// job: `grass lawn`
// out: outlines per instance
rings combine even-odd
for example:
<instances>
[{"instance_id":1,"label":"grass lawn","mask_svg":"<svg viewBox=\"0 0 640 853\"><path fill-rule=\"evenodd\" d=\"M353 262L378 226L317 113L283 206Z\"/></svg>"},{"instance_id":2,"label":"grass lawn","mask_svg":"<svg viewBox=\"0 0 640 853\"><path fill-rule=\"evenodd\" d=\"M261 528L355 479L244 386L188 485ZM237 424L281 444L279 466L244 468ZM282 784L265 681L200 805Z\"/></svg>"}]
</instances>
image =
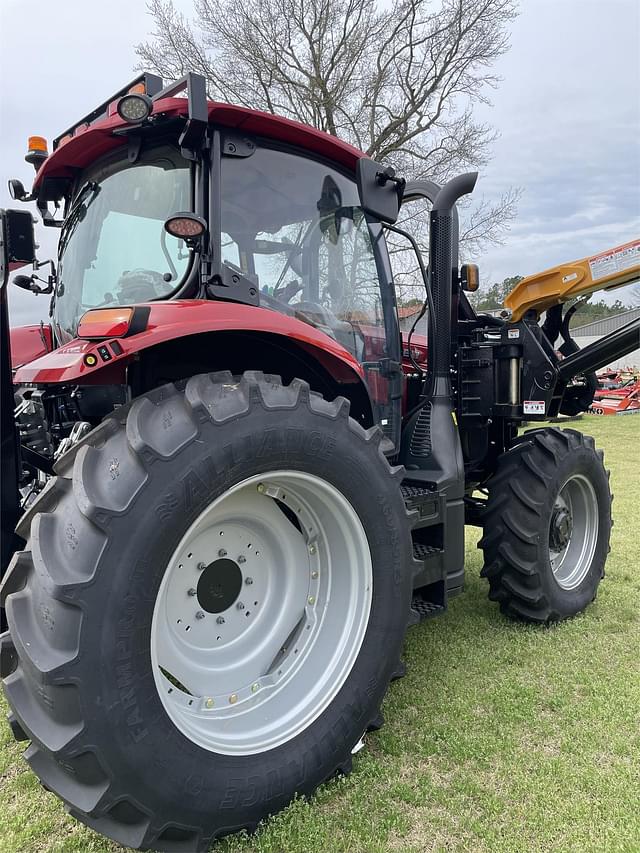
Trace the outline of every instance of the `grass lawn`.
<instances>
[{"instance_id":1,"label":"grass lawn","mask_svg":"<svg viewBox=\"0 0 640 853\"><path fill-rule=\"evenodd\" d=\"M406 645L407 677L392 686L383 707L386 723L381 731L368 736L366 748L355 758L353 775L325 785L309 804L298 800L252 837L233 836L217 846L219 853L271 852L314 853L405 851L640 851L640 417L586 417L571 425L595 436L611 470L615 525L606 576L596 601L579 617L548 630L510 623L487 598L487 583L479 577L482 563L475 530L468 529L466 590L443 617L410 629ZM0 725L0 851L112 851L124 849L95 835L69 818L58 800L44 791L21 759L23 745L14 743L7 725Z\"/></svg>"}]
</instances>

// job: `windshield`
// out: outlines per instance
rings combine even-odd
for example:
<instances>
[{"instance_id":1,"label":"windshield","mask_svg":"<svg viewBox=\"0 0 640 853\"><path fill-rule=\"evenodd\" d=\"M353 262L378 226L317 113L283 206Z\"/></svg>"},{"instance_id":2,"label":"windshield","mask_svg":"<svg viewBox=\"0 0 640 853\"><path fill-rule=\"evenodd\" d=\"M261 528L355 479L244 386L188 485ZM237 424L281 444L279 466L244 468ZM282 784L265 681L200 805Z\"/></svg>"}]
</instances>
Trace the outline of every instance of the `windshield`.
<instances>
[{"instance_id":1,"label":"windshield","mask_svg":"<svg viewBox=\"0 0 640 853\"><path fill-rule=\"evenodd\" d=\"M190 252L183 242L166 233L163 224L170 214L191 209L191 183L189 166L174 149L168 148L145 154L135 165L120 162L86 173L65 221L60 237L58 279L55 307L55 320L60 329L73 335L79 319L87 309L103 306L138 303L167 296L182 282L189 268Z\"/></svg>"}]
</instances>

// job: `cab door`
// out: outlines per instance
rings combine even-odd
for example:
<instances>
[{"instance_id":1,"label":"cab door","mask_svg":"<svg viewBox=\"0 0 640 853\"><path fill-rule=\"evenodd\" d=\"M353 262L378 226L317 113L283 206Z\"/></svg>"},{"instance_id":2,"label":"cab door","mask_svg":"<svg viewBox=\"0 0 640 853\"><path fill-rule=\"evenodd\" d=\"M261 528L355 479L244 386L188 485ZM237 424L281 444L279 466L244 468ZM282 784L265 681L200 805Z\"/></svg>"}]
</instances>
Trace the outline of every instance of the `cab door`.
<instances>
[{"instance_id":1,"label":"cab door","mask_svg":"<svg viewBox=\"0 0 640 853\"><path fill-rule=\"evenodd\" d=\"M221 145L221 257L257 281L261 305L295 317L313 325L341 344L362 364L376 420L395 447L399 448L401 408L401 346L391 269L381 225L362 210L354 176L290 149L282 150L256 139L253 148L245 148L242 157L224 153L230 146Z\"/></svg>"},{"instance_id":2,"label":"cab door","mask_svg":"<svg viewBox=\"0 0 640 853\"><path fill-rule=\"evenodd\" d=\"M402 391L401 350L394 291L385 240L380 224L370 218L356 204L336 211L329 226L320 228L317 271L320 299L339 322L332 325L334 336L356 355L363 366L376 421L397 448L400 435L400 406Z\"/></svg>"}]
</instances>

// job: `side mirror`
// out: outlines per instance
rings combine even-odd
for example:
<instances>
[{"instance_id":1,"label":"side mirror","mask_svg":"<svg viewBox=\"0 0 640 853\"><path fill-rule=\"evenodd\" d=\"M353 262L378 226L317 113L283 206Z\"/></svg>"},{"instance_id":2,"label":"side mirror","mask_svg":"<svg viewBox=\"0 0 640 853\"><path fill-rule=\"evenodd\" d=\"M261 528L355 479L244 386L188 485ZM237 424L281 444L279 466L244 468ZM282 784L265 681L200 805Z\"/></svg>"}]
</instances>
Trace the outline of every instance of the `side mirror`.
<instances>
[{"instance_id":1,"label":"side mirror","mask_svg":"<svg viewBox=\"0 0 640 853\"><path fill-rule=\"evenodd\" d=\"M385 167L373 160L364 157L357 161L356 176L361 209L380 220L392 224L397 220L405 185L404 179L397 178L393 169L389 167Z\"/></svg>"},{"instance_id":2,"label":"side mirror","mask_svg":"<svg viewBox=\"0 0 640 853\"><path fill-rule=\"evenodd\" d=\"M13 284L23 289L31 291L33 282L32 276L22 275L16 275L13 279Z\"/></svg>"},{"instance_id":3,"label":"side mirror","mask_svg":"<svg viewBox=\"0 0 640 853\"><path fill-rule=\"evenodd\" d=\"M13 200L21 201L27 197L27 193L22 182L17 179L8 179L8 190L10 195Z\"/></svg>"},{"instance_id":4,"label":"side mirror","mask_svg":"<svg viewBox=\"0 0 640 853\"><path fill-rule=\"evenodd\" d=\"M5 262L9 264L9 269L35 262L36 249L33 218L29 211L6 210L4 214L5 224Z\"/></svg>"}]
</instances>

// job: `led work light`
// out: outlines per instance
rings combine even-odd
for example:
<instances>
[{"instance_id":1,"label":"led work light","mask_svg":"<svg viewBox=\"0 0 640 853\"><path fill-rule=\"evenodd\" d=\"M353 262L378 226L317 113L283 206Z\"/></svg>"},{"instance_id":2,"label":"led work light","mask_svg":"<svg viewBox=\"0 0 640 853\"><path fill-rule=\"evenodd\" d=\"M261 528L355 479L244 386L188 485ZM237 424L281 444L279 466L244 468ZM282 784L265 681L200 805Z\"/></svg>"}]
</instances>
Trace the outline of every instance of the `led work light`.
<instances>
[{"instance_id":1,"label":"led work light","mask_svg":"<svg viewBox=\"0 0 640 853\"><path fill-rule=\"evenodd\" d=\"M188 244L195 243L203 236L206 231L207 227L206 221L201 217L189 212L182 212L174 214L167 219L164 224L164 228L168 233L177 238L182 239Z\"/></svg>"},{"instance_id":2,"label":"led work light","mask_svg":"<svg viewBox=\"0 0 640 853\"><path fill-rule=\"evenodd\" d=\"M129 123L138 123L147 119L151 113L153 108L153 103L151 98L145 94L140 94L134 93L126 95L119 100L117 107L117 111L120 117L125 121Z\"/></svg>"}]
</instances>

